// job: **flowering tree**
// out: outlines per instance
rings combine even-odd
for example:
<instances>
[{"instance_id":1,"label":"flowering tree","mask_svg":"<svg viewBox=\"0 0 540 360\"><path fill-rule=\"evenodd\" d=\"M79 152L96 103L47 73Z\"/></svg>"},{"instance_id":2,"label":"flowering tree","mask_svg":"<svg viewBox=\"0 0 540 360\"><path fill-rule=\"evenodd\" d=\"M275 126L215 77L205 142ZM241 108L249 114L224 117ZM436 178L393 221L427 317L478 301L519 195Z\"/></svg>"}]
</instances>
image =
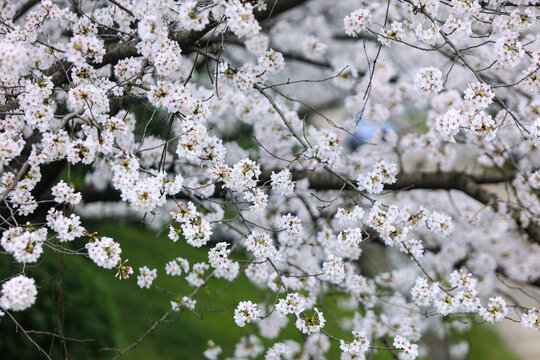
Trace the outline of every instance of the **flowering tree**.
<instances>
[{"instance_id":1,"label":"flowering tree","mask_svg":"<svg viewBox=\"0 0 540 360\"><path fill-rule=\"evenodd\" d=\"M243 271L253 287L263 288L273 296L238 300L229 326L252 327L250 334L238 340L233 358L323 358L332 344L340 348L342 359L361 359L375 351L390 353L394 358L413 359L429 350L424 335L435 330L443 337L463 329L463 319L487 322L511 321L540 330L539 311L504 295L514 286L531 296L540 281L540 90L537 2L529 0L381 0L377 1L227 0L195 1L156 0L4 1L0 10L0 119L0 210L2 261L18 263L15 272L1 280L1 321L12 321L46 359L49 355L17 321L18 311L30 312L41 297L28 269L38 266L43 253L88 257L88 266L103 267L122 280L134 274L120 243L86 225L86 218L126 218L168 231L169 240L208 250L208 261L193 264L192 258L163 259L162 269L138 268L137 285L149 289L157 275L180 277L192 286L192 292L180 294L169 288L170 309L129 347L116 351L117 358L134 347L174 312L198 311L198 294L213 277L235 282ZM336 294L354 313L337 335L324 327L329 318L323 302ZM265 348L259 338L274 339L291 320L305 341L283 340ZM457 358L466 354L467 348L458 343L445 350ZM204 355L213 360L221 354L220 346L212 342ZM327 114L329 108L345 110L342 120ZM66 340L61 326L49 335ZM369 137L359 130L369 127Z\"/></svg>"}]
</instances>

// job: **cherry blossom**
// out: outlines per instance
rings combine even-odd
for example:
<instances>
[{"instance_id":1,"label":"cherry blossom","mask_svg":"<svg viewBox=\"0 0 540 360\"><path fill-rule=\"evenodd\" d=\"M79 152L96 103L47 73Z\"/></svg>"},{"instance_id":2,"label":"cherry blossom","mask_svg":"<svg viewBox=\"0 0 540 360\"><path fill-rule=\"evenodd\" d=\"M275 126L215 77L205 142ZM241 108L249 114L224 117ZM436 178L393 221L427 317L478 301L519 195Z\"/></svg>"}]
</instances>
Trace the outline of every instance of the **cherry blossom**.
<instances>
[{"instance_id":1,"label":"cherry blossom","mask_svg":"<svg viewBox=\"0 0 540 360\"><path fill-rule=\"evenodd\" d=\"M242 337L229 344L208 338L199 350L207 358L324 358L339 344L342 359L369 358L376 352L390 351L402 359L412 359L434 350L431 333L443 338L444 351L465 359L469 348L455 339L467 336L464 321L519 322L524 328L538 331L540 314L511 295L521 287L538 287L540 246L540 116L540 54L536 5L532 1L420 0L358 2L237 0L182 1L162 0L83 1L74 6L59 0L5 1L0 10L0 244L6 265L0 296L2 321L17 321L21 310L29 318L54 316L55 329L38 329L37 350L41 349L41 338L53 333L51 349L58 341L71 350L68 315L40 313L52 295L40 290L44 276L65 291L76 291L64 283L64 257L78 256L84 266L127 281L125 285L153 290L138 291L164 309L164 316L119 354L132 349L161 324L192 311L203 330L210 326L205 312L227 296L222 294L238 284L256 289L227 314L224 326L245 327ZM167 246L178 250L159 260L142 251L136 253L121 239L97 223L112 222L120 232L129 223L165 236L146 239L148 231L135 232L155 249ZM339 319L326 307L338 293ZM34 337L21 321L16 334ZM165 271L167 280L154 285L158 271ZM49 263L61 264L62 272L49 272Z\"/></svg>"}]
</instances>

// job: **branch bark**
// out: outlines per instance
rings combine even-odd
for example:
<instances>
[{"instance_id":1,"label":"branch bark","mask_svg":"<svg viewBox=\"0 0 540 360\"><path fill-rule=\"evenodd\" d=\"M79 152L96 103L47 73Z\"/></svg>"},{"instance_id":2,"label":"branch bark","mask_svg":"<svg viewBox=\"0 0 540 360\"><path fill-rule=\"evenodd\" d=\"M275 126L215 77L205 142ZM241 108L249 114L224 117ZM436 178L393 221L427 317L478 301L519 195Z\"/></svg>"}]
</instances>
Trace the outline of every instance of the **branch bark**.
<instances>
[{"instance_id":1,"label":"branch bark","mask_svg":"<svg viewBox=\"0 0 540 360\"><path fill-rule=\"evenodd\" d=\"M506 182L512 178L512 174L498 175L470 175L458 172L420 172L416 173L402 173L398 175L396 183L384 186L385 190L407 190L418 189L441 190L459 190L485 205L490 206L496 209L497 204L500 200L498 195L483 188L481 184ZM293 179L308 178L311 188L318 190L340 190L343 186L343 181L328 173L303 172L293 172ZM534 242L540 244L540 225L533 221L527 225L521 215L522 209L515 206L508 206L508 211L517 224L528 236ZM350 186L345 189L352 190Z\"/></svg>"},{"instance_id":2,"label":"branch bark","mask_svg":"<svg viewBox=\"0 0 540 360\"><path fill-rule=\"evenodd\" d=\"M416 189L435 190L458 190L485 205L497 209L497 203L501 201L498 195L483 188L480 184L500 183L508 181L513 177L514 173L502 174L472 175L459 172L420 172L416 173L400 173L395 184L385 185L385 190L412 190ZM344 181L332 173L328 173L309 171L296 171L292 170L293 180L309 179L310 188L318 191L331 190L357 190L349 184L355 184L355 180ZM521 216L521 209L515 206L508 206L509 213L516 222L519 228L523 230L533 242L540 244L540 226L534 221L526 225ZM81 193L85 202L106 201L117 201L121 198L119 192L110 188L105 191L99 192L92 189L82 189ZM271 171L264 171L259 178L259 183L264 183L270 180ZM214 196L219 198L223 195L218 191Z\"/></svg>"}]
</instances>

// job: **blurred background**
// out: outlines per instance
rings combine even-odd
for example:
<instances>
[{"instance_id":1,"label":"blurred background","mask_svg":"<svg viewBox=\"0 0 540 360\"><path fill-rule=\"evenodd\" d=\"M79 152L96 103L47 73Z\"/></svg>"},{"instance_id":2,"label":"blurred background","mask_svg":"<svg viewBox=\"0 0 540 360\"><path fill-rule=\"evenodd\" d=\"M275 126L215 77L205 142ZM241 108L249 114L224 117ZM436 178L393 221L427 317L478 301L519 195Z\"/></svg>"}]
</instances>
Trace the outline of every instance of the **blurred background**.
<instances>
[{"instance_id":1,"label":"blurred background","mask_svg":"<svg viewBox=\"0 0 540 360\"><path fill-rule=\"evenodd\" d=\"M24 329L38 331L50 331L56 329L61 318L60 293L60 261L63 261L65 288L64 301L65 337L74 338L64 345L57 339L46 334L32 333L32 337L44 349L52 352L52 359L65 358L65 348L71 359L112 359L116 353L105 348L124 348L133 342L170 308L170 302L174 297L155 288L141 289L136 284L137 268L144 265L158 270L158 277L153 284L185 294L191 289L183 279L166 275L163 267L164 259L171 260L179 256L190 260L190 264L206 260L207 249L195 249L181 241L174 243L164 234L148 230L146 226L132 223L107 222L87 225L101 235L112 237L122 245L123 253L136 273L126 280L114 279L114 273L97 267L89 259L78 256L66 256L61 260L59 254L46 250L39 265L28 269L29 274L36 279L39 289L38 300L31 310L14 314ZM208 340L212 340L224 349L220 358L230 357L239 338L250 333L250 327L240 328L234 324L233 312L238 301L249 299L263 299L266 294L254 286L241 272L240 278L230 286L223 279L210 279L207 289L202 290L198 299L197 314L190 312L175 313L131 351L123 355L121 359L202 359ZM467 342L470 347L469 360L527 360L540 358L533 345L538 338L535 332L522 330L518 323L513 329L505 322L505 334L491 326L473 324L469 331L454 340ZM39 359L41 356L21 331L17 332L12 321L5 317L0 319L0 359ZM327 308L327 330L337 336L349 336L339 329L336 320L352 311L340 303L340 296L328 297ZM300 340L302 335L295 329L293 320L277 339L261 339L266 345L285 339ZM13 274L15 265L6 262L7 257L2 257L3 261L0 265L1 276L5 277ZM327 359L339 359L338 343L333 343ZM383 351L374 354L373 359L392 359L390 352ZM437 360L444 358L436 354L427 354L422 358ZM84 240L79 238L74 246L84 247ZM532 343L523 337L532 334ZM222 291L218 297L213 297L216 291Z\"/></svg>"}]
</instances>

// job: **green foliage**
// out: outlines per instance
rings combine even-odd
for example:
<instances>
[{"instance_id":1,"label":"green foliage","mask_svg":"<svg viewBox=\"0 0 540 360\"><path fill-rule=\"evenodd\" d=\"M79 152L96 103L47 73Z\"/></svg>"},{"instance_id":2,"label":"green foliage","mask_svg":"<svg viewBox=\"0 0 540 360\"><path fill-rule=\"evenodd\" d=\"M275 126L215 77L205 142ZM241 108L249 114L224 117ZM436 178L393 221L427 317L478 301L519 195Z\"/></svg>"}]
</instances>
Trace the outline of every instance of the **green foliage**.
<instances>
[{"instance_id":1,"label":"green foliage","mask_svg":"<svg viewBox=\"0 0 540 360\"><path fill-rule=\"evenodd\" d=\"M109 359L116 355L114 351L98 349L106 347L122 349L131 344L170 308L170 302L176 296L156 289L141 289L135 284L138 268L145 265L151 268L157 268L158 274L155 285L182 295L190 293L193 289L183 279L165 275L164 263L179 256L188 259L191 265L199 261L207 261L207 249L196 249L181 241L175 243L168 239L165 233L157 235L141 226L106 223L102 224L87 224L88 228L100 235L111 236L122 245L122 259L129 259L128 265L133 266L135 272L128 280L120 280L114 277L115 271L98 268L87 258L80 256L64 256L65 299L64 303L65 321L65 336L81 339L96 339L91 342L67 342L69 358L88 359ZM213 340L222 347L225 356L231 356L236 342L240 337L251 333L251 324L241 329L234 323L233 313L238 301L250 299L261 302L266 298L273 302L274 294L260 290L248 281L241 270L240 278L231 285L225 280L213 279L198 293L196 314L186 311L173 314L133 350L125 354L122 359L133 360L158 358L164 360L171 359L200 359L209 339ZM36 279L39 289L37 302L31 309L13 314L25 329L52 331L56 330L59 290L60 256L49 251L44 256L43 264L37 269L30 268L28 274ZM468 338L472 339L470 359L518 360L491 330L484 326L474 326ZM3 317L0 322L0 354L7 359L35 359L39 356L36 349L23 334L14 332L14 325L9 318ZM339 319L352 314L341 302L342 296L337 291L334 295L325 297L325 303L317 306L324 312L327 323L325 330L344 339L350 338L350 333L341 329L338 323ZM302 340L302 335L296 329L290 318L289 323L278 339L272 340L261 339L268 346L285 339ZM17 272L19 268L15 264L0 264L0 273L4 278ZM51 336L32 334L33 338L47 351L51 345ZM379 350L372 359L379 360L392 359L391 353ZM332 340L332 347L328 359L339 359L338 344ZM72 249L83 248L84 240L80 239L65 245ZM53 358L58 358L61 345L57 339L53 344ZM382 343L377 343L381 347L387 347ZM239 260L241 255L234 254Z\"/></svg>"},{"instance_id":2,"label":"green foliage","mask_svg":"<svg viewBox=\"0 0 540 360\"><path fill-rule=\"evenodd\" d=\"M113 289L100 282L95 281L95 273L86 259L80 257L68 256L63 258L64 266L64 292L63 311L65 315L64 332L65 336L78 339L93 339L85 342L69 341L65 344L69 354L77 354L77 358L96 358L100 356L98 349L104 347L117 344L116 334L120 323L115 316L113 298ZM38 298L33 307L25 311L11 313L25 330L57 332L58 325L62 318L62 308L60 304L60 255L47 249L42 256L42 264L38 267L27 267L27 275L35 279L38 290ZM39 356L37 350L21 331L17 331L16 326L10 318L6 316L0 320L0 331L1 335L0 350L1 358L22 360L27 359L35 359ZM51 353L53 358L59 358L59 352L63 352L63 347L59 338L44 334L29 334L40 347ZM2 262L0 266L0 272L3 279L22 270L21 265ZM9 258L3 257L4 261Z\"/></svg>"},{"instance_id":3,"label":"green foliage","mask_svg":"<svg viewBox=\"0 0 540 360\"><path fill-rule=\"evenodd\" d=\"M470 351L469 358L481 360L481 359L504 360L518 360L520 359L509 347L491 327L477 324L472 326L471 330L467 335L468 339L470 339Z\"/></svg>"}]
</instances>

